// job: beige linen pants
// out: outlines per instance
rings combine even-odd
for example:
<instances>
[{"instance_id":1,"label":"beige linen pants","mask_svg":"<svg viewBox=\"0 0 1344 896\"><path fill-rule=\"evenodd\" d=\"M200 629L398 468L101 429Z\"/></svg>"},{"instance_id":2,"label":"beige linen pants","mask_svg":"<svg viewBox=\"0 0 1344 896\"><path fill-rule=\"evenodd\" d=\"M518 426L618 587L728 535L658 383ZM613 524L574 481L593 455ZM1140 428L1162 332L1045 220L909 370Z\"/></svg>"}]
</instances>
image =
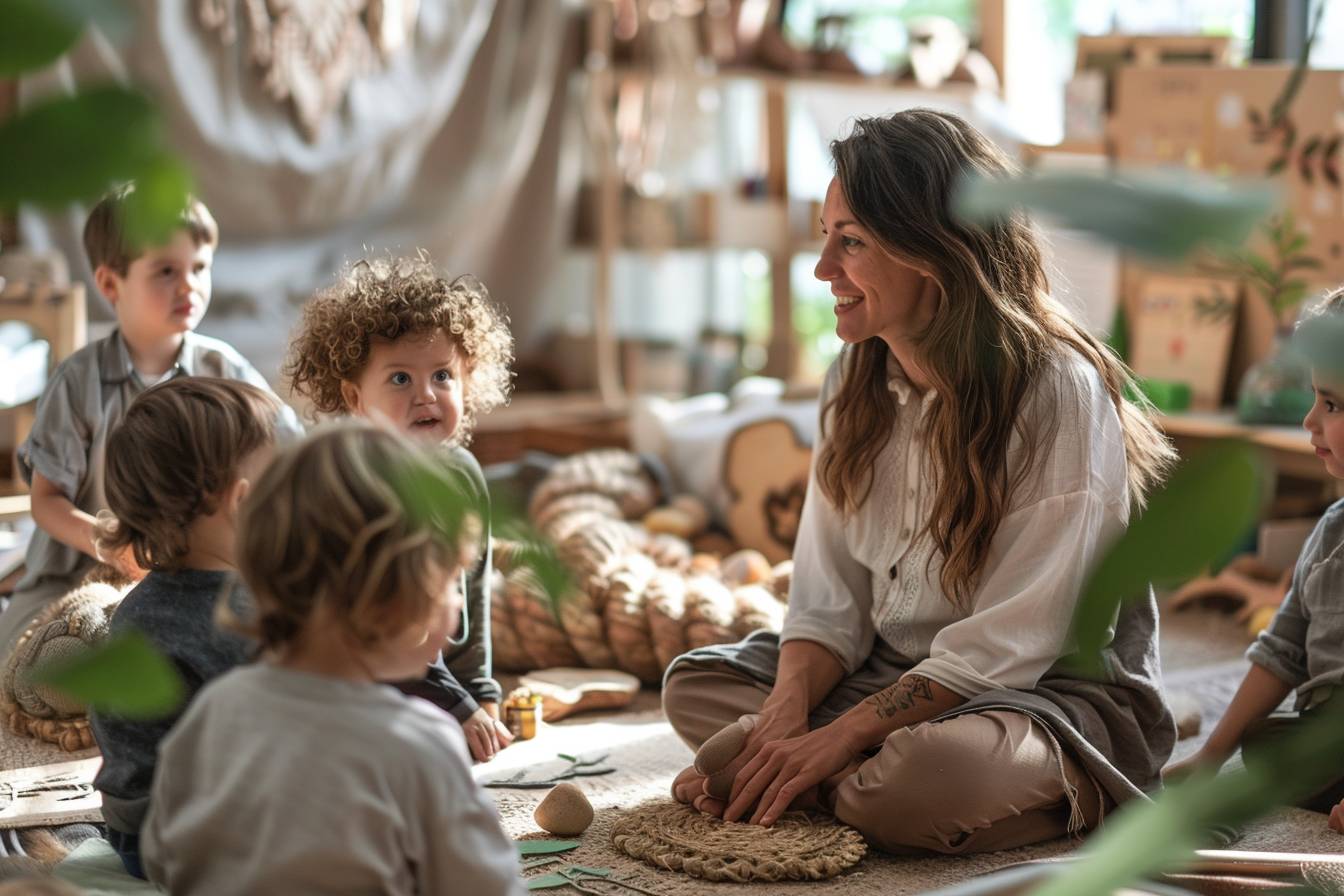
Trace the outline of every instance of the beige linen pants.
<instances>
[{"instance_id":1,"label":"beige linen pants","mask_svg":"<svg viewBox=\"0 0 1344 896\"><path fill-rule=\"evenodd\" d=\"M1025 714L1009 710L990 710L900 729L887 737L881 748L835 790L833 811L838 819L859 831L871 845L890 852L959 854L1007 849L1040 842L1096 827L1112 802L1048 729ZM693 749L742 715L759 711L770 688L722 665L678 668L663 688L663 706L673 729Z\"/></svg>"}]
</instances>

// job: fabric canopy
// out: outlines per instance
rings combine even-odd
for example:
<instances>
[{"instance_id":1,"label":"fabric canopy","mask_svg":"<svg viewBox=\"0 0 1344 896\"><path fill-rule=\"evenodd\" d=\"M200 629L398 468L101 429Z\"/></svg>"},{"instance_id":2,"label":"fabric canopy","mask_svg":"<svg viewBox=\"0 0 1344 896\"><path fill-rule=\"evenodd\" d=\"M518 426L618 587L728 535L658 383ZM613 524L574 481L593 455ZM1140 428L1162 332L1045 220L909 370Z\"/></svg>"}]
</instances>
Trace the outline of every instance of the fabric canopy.
<instances>
[{"instance_id":1,"label":"fabric canopy","mask_svg":"<svg viewBox=\"0 0 1344 896\"><path fill-rule=\"evenodd\" d=\"M276 373L285 335L303 298L331 279L342 263L384 250L407 254L423 247L449 275L474 272L509 312L521 345L535 336L529 327L564 239L580 173L578 121L569 114L569 80L578 34L571 4L528 0L440 0L420 4L406 45L353 75L343 98L312 133L305 132L291 105L268 94L244 32L227 41L224 30L204 23L202 10L247 0L139 0L137 22L120 45L93 31L55 67L21 83L20 101L109 80L141 86L158 100L173 148L191 165L202 197L221 225L221 246L215 264L215 303L201 330L230 340L270 375ZM21 239L30 247L62 249L78 272L84 267L79 237L85 209L49 216L26 209L20 216ZM230 9L240 32L246 31L242 12ZM284 8L257 2L247 12Z\"/></svg>"}]
</instances>

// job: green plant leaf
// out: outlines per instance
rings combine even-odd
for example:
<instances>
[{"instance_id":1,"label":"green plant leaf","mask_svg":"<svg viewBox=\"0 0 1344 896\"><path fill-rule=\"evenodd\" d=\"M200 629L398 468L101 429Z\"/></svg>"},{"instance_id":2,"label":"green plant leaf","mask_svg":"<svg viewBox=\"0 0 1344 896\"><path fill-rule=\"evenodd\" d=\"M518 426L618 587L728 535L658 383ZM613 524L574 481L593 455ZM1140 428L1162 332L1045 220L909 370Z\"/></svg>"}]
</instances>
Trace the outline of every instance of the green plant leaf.
<instances>
[{"instance_id":1,"label":"green plant leaf","mask_svg":"<svg viewBox=\"0 0 1344 896\"><path fill-rule=\"evenodd\" d=\"M124 209L126 238L130 244L142 246L160 245L169 241L174 233L181 225L181 218L193 189L192 176L179 161L165 154L151 160L135 177L135 188L126 198Z\"/></svg>"},{"instance_id":2,"label":"green plant leaf","mask_svg":"<svg viewBox=\"0 0 1344 896\"><path fill-rule=\"evenodd\" d=\"M140 93L120 87L99 87L71 96L54 99L28 107L0 125L0 207L13 207L24 201L54 207L100 195L116 183L134 179L161 164L164 157L158 115L150 101Z\"/></svg>"},{"instance_id":3,"label":"green plant leaf","mask_svg":"<svg viewBox=\"0 0 1344 896\"><path fill-rule=\"evenodd\" d=\"M1240 261L1251 275L1265 283L1270 284L1277 282L1278 276L1270 262L1257 254L1248 251L1241 254Z\"/></svg>"},{"instance_id":4,"label":"green plant leaf","mask_svg":"<svg viewBox=\"0 0 1344 896\"><path fill-rule=\"evenodd\" d=\"M1323 263L1320 259L1313 256L1297 256L1286 260L1285 267L1289 269L1319 269L1323 267Z\"/></svg>"},{"instance_id":5,"label":"green plant leaf","mask_svg":"<svg viewBox=\"0 0 1344 896\"><path fill-rule=\"evenodd\" d=\"M4 0L0 5L3 21L0 31L0 77L12 77L42 68L56 61L77 42L87 24L94 24L104 33L116 41L128 33L133 25L132 10L121 0Z\"/></svg>"},{"instance_id":6,"label":"green plant leaf","mask_svg":"<svg viewBox=\"0 0 1344 896\"><path fill-rule=\"evenodd\" d=\"M51 686L101 712L132 719L162 718L180 707L185 693L182 681L174 667L142 633L133 630L120 633L70 661L45 665L34 672L34 681Z\"/></svg>"},{"instance_id":7,"label":"green plant leaf","mask_svg":"<svg viewBox=\"0 0 1344 896\"><path fill-rule=\"evenodd\" d=\"M3 25L0 29L0 77L13 77L22 73L39 69L55 61L75 44L83 30L83 23L77 19L73 20L57 5L44 0L4 0Z\"/></svg>"},{"instance_id":8,"label":"green plant leaf","mask_svg":"<svg viewBox=\"0 0 1344 896\"><path fill-rule=\"evenodd\" d=\"M1156 872L1173 871L1187 864L1211 827L1244 824L1277 805L1289 805L1310 794L1337 773L1338 757L1344 750L1344 704L1335 702L1305 718L1302 726L1273 750L1272 758L1255 768L1219 775L1204 771L1166 789L1152 802L1137 800L1122 809L1087 843L1078 862L1034 891L1032 896L1077 896L1112 893L1131 881Z\"/></svg>"},{"instance_id":9,"label":"green plant leaf","mask_svg":"<svg viewBox=\"0 0 1344 896\"><path fill-rule=\"evenodd\" d=\"M536 840L530 840L516 841L520 856L546 855L570 851L580 846L580 841L564 840L551 840L540 839Z\"/></svg>"},{"instance_id":10,"label":"green plant leaf","mask_svg":"<svg viewBox=\"0 0 1344 896\"><path fill-rule=\"evenodd\" d=\"M557 619L560 605L574 590L575 584L568 568L560 558L553 543L528 522L522 512L510 506L499 508L492 522L492 530L501 538L517 544L519 553L517 563L531 570Z\"/></svg>"},{"instance_id":11,"label":"green plant leaf","mask_svg":"<svg viewBox=\"0 0 1344 896\"><path fill-rule=\"evenodd\" d=\"M1084 230L1114 244L1157 259L1181 259L1203 244L1239 246L1274 204L1275 194L1270 186L1259 182L1235 184L1188 172L1179 175L1138 171L1114 175L1051 173L1016 179L992 179L974 176L962 182L952 203L955 214L975 223L991 222L1024 207L1050 215L1069 228Z\"/></svg>"},{"instance_id":12,"label":"green plant leaf","mask_svg":"<svg viewBox=\"0 0 1344 896\"><path fill-rule=\"evenodd\" d=\"M392 479L394 487L408 514L433 527L450 543L457 542L469 517L474 517L483 525L486 514L466 473L440 461L433 454L416 452L408 456L404 464L393 473Z\"/></svg>"},{"instance_id":13,"label":"green plant leaf","mask_svg":"<svg viewBox=\"0 0 1344 896\"><path fill-rule=\"evenodd\" d=\"M1286 349L1315 370L1320 370L1327 375L1344 379L1344 315L1336 313L1321 313L1307 319L1297 327Z\"/></svg>"},{"instance_id":14,"label":"green plant leaf","mask_svg":"<svg viewBox=\"0 0 1344 896\"><path fill-rule=\"evenodd\" d=\"M1252 527L1262 502L1264 477L1263 464L1255 448L1242 442L1222 441L1208 446L1181 464L1162 489L1152 495L1145 511L1131 521L1126 531L1104 556L1091 575L1076 610L1073 624L1078 652L1076 664L1093 674L1101 669L1100 653L1121 602L1147 597L1149 584L1170 585L1189 579L1225 554Z\"/></svg>"}]
</instances>

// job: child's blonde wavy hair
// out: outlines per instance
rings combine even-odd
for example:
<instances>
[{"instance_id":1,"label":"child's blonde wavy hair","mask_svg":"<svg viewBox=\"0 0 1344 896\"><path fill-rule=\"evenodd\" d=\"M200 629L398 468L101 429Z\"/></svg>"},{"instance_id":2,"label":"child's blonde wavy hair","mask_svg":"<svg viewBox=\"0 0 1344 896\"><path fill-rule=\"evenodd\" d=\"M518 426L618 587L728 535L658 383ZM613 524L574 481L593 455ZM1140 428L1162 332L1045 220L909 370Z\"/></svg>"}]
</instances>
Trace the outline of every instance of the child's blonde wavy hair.
<instances>
[{"instance_id":1,"label":"child's blonde wavy hair","mask_svg":"<svg viewBox=\"0 0 1344 896\"><path fill-rule=\"evenodd\" d=\"M367 364L373 339L395 340L405 336L425 336L443 329L463 353L466 372L463 387L464 411L455 439L465 446L478 417L508 400L514 346L506 316L491 301L485 286L469 274L450 280L440 275L426 256L362 260L349 267L334 286L319 292L305 304L297 333L292 340L283 372L296 392L307 397L319 413L333 415L349 412L340 384L357 380Z\"/></svg>"},{"instance_id":2,"label":"child's blonde wavy hair","mask_svg":"<svg viewBox=\"0 0 1344 896\"><path fill-rule=\"evenodd\" d=\"M482 528L480 508L471 503L469 485L439 459L393 434L363 421L351 420L326 425L304 441L283 451L254 485L242 507L237 565L256 602L255 619L229 621L273 650L299 639L310 617L321 605L342 622L357 644L368 648L424 619L443 598L443 576L455 572L477 555Z\"/></svg>"}]
</instances>

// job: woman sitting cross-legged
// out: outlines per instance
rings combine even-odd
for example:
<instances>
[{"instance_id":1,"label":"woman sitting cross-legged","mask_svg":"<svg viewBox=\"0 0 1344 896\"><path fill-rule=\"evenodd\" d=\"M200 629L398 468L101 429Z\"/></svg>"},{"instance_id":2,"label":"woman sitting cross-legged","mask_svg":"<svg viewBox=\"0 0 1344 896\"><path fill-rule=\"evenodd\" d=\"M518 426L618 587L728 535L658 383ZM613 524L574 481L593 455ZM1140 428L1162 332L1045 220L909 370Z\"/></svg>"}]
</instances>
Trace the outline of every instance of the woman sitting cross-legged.
<instances>
[{"instance_id":1,"label":"woman sitting cross-legged","mask_svg":"<svg viewBox=\"0 0 1344 896\"><path fill-rule=\"evenodd\" d=\"M925 109L859 121L851 136L831 146L836 170L821 213L826 241L815 274L830 285L843 349L822 387L820 433L796 547L788 613L781 635L758 633L737 644L699 649L677 659L667 673L663 705L674 728L693 748L740 718L749 732L737 758L712 778L687 768L673 785L676 797L716 816L770 825L789 807L822 806L883 850L958 853L1012 848L1096 827L1108 810L1154 786L1175 740L1174 724L1157 688L1156 609L1151 596L1120 611L1099 678L1068 672L1071 621L1088 573L1172 463L1174 452L1144 412L1123 397L1129 376L1121 363L1050 298L1038 246L1022 215L979 227L953 218L948 201L960 173L1004 174L1010 163L980 134L958 117Z\"/></svg>"}]
</instances>

